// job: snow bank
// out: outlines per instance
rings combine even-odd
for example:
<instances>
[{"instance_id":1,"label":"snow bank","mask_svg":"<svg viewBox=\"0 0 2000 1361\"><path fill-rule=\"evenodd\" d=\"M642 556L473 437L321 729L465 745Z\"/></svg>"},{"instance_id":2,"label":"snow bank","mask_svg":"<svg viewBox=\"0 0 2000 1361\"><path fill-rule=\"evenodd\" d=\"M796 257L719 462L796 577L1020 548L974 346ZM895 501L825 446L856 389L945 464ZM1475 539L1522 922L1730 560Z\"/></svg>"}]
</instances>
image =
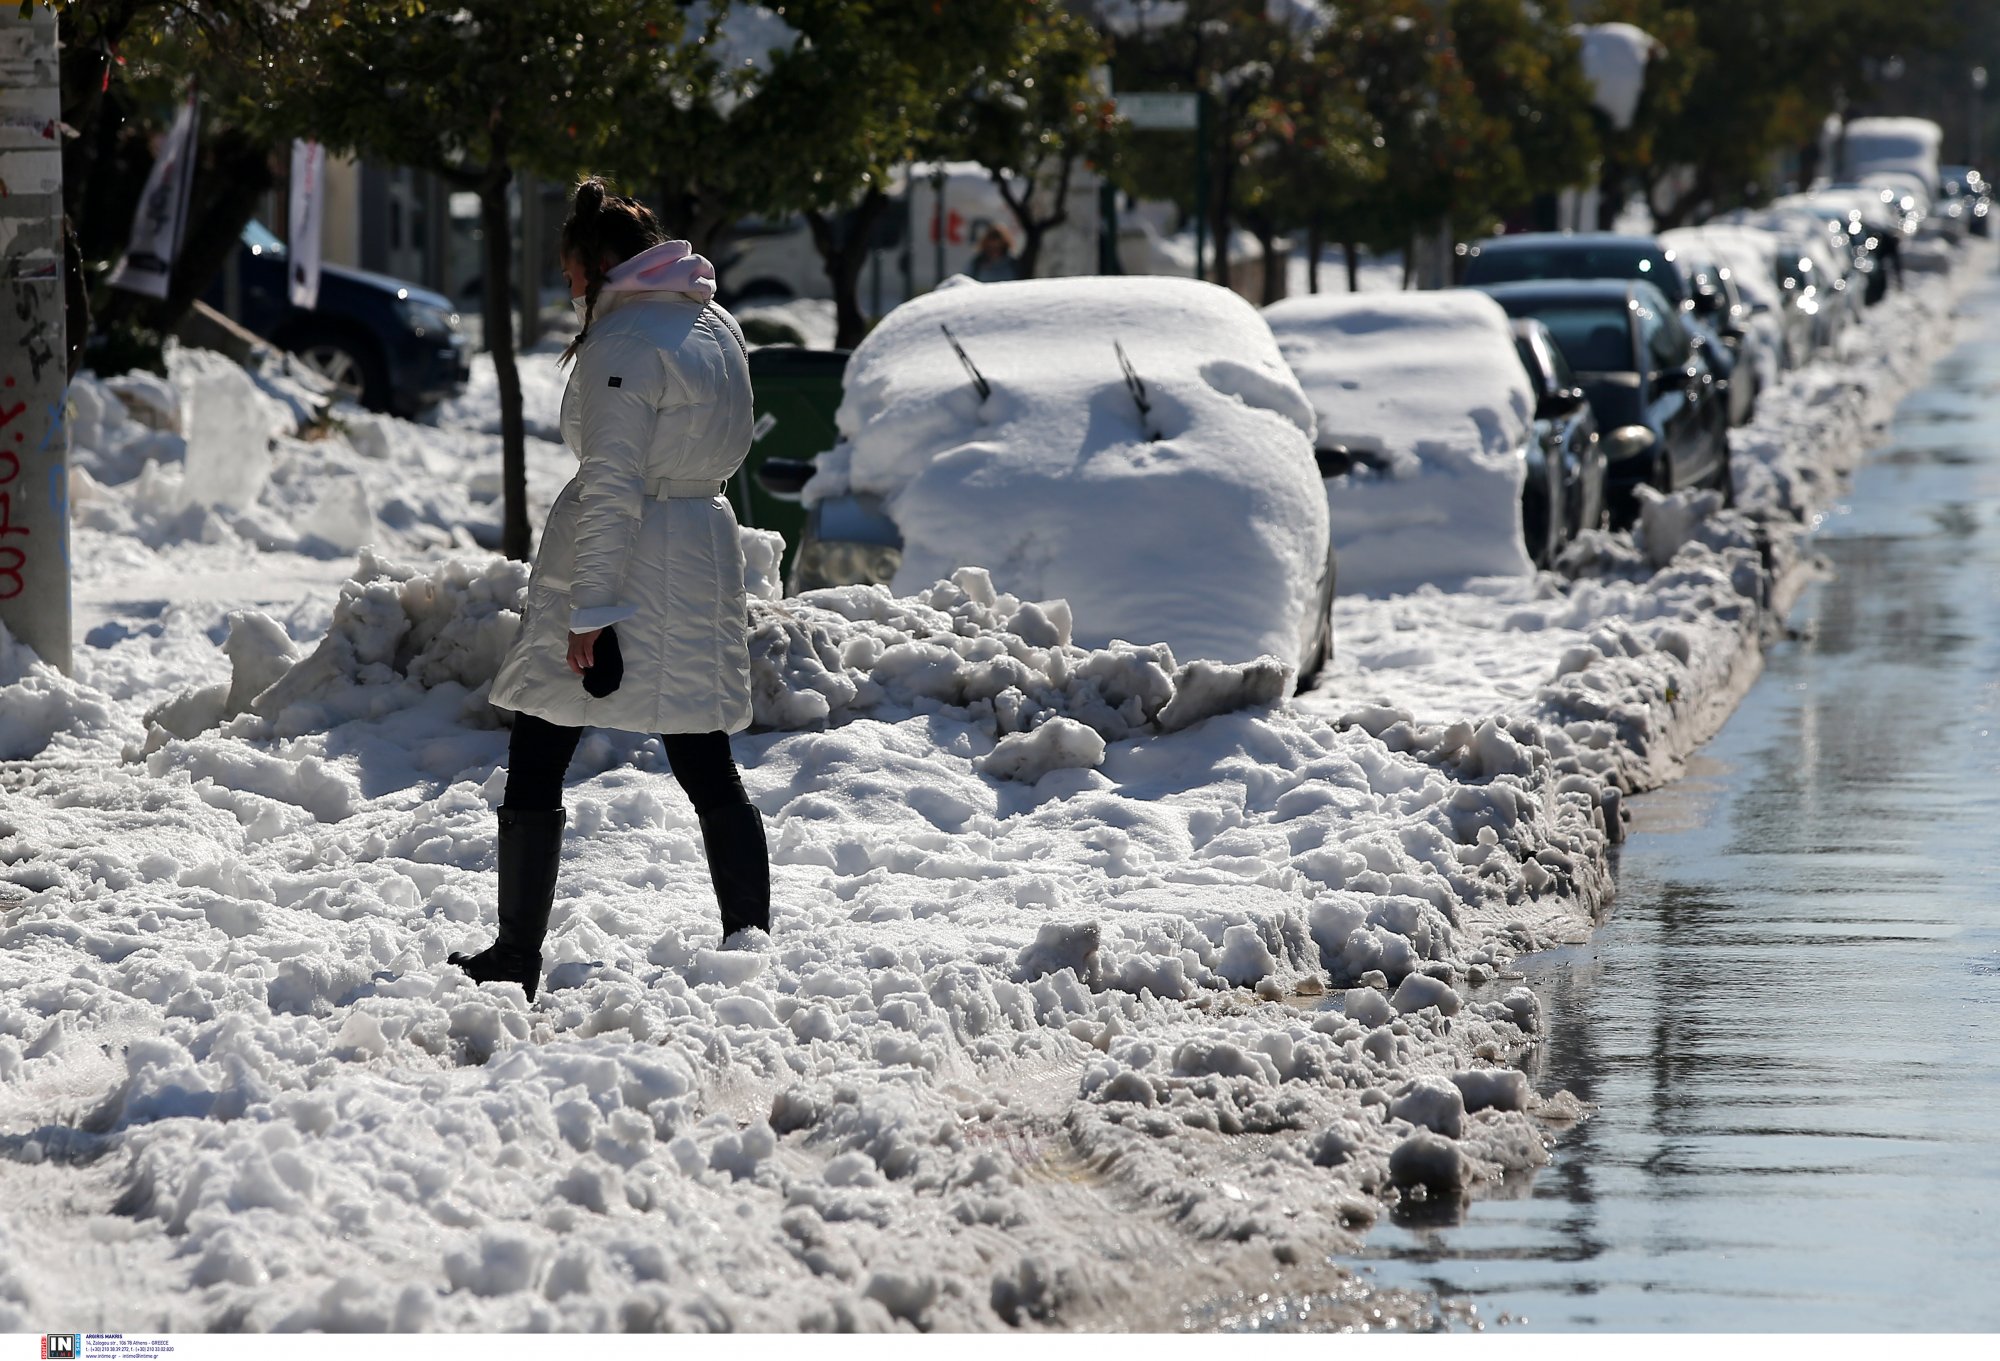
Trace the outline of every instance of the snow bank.
<instances>
[{"instance_id":1,"label":"snow bank","mask_svg":"<svg viewBox=\"0 0 2000 1361\"><path fill-rule=\"evenodd\" d=\"M765 572L773 534L745 530L754 721L762 729L820 728L866 717L892 720L935 714L971 724L1003 745L988 767L998 775L1034 782L1050 769L1098 764L1105 740L1183 729L1219 714L1278 703L1289 689L1290 669L1273 661L1177 664L1166 645L1072 646L1065 602L1026 602L995 590L983 569L963 568L919 597L897 598L880 586L835 588L777 600ZM518 630L529 568L504 558L450 559L428 566L394 561L364 550L353 577L343 585L326 633L310 656L297 660L283 631L261 614L234 614L224 651L232 660L231 680L188 689L146 715L156 748L165 736L191 737L249 709L275 722L278 733L316 732L350 720L433 704L433 690L455 702L466 721L492 725L503 720L484 700ZM1052 723L1054 730L1031 741L1013 741Z\"/></svg>"},{"instance_id":2,"label":"snow bank","mask_svg":"<svg viewBox=\"0 0 2000 1361\"><path fill-rule=\"evenodd\" d=\"M897 308L862 343L847 366L838 443L805 491L809 503L852 491L882 496L905 541L894 592L906 596L966 565L985 567L998 585L1025 598L1064 598L1073 612L1077 639L1096 647L1121 639L1166 643L1178 657L1247 662L1267 653L1296 665L1327 553L1324 499L1310 451L1312 412L1257 312L1227 290L1186 279L1097 277L948 286ZM956 338L991 390L983 397L940 327ZM1120 344L1145 388L1143 413L1121 372Z\"/></svg>"},{"instance_id":3,"label":"snow bank","mask_svg":"<svg viewBox=\"0 0 2000 1361\"><path fill-rule=\"evenodd\" d=\"M1520 498L1533 411L1533 396L1504 312L1489 298L1468 289L1386 295L1320 295L1284 300L1264 309L1266 319L1315 409L1320 447L1346 446L1368 463L1325 483L1340 593L1382 594L1475 576L1532 574L1522 531Z\"/></svg>"},{"instance_id":4,"label":"snow bank","mask_svg":"<svg viewBox=\"0 0 2000 1361\"><path fill-rule=\"evenodd\" d=\"M126 1331L1179 1328L1188 1301L1356 1292L1328 1262L1389 1210L1508 1192L1579 1104L1537 1097L1513 1065L1542 1034L1541 1003L1499 975L1519 950L1583 934L1605 899L1622 795L1665 777L1746 684L1799 571L1797 540L1894 396L1946 340L1954 279L1924 279L1874 310L1854 357L1791 374L1733 441L1741 510L1702 492L1647 500L1638 535L1589 535L1557 573L1337 603L1343 646L1323 685L1297 700L1114 737L1070 709L1008 734L969 691L922 695L935 678L1036 687L1093 666L1104 711L1125 707L1109 686L1182 673L1158 653L1075 649L1054 606L1007 598L972 572L916 596L855 592L757 606L794 613L825 676L907 686L907 715L738 738L746 787L771 829L776 930L764 951L722 952L695 819L655 742L588 734L570 774L570 821L541 995L471 986L443 957L486 934L505 741L472 702L520 569L483 560L382 569L346 594L261 618L214 597L95 597L69 682L0 641L0 717L48 701L51 758L0 771L0 1195L35 1220L34 1242L0 1264L0 1317L29 1321L72 1309ZM325 637L338 664L323 691L124 758L144 712L182 688L220 689L224 708ZM461 473L461 434L396 424L410 497ZM90 553L162 575L238 544L139 543L91 529ZM1189 666L1166 704L1209 702L1215 676ZM77 1272L117 1239L123 1270Z\"/></svg>"}]
</instances>

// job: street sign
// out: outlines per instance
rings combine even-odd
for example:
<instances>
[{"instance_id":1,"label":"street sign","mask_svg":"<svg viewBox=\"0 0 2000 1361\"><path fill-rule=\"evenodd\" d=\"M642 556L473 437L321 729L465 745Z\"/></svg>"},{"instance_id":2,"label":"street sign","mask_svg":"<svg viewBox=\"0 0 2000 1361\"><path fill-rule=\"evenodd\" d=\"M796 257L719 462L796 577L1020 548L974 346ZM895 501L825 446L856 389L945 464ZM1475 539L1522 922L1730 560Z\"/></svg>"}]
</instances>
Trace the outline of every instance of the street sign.
<instances>
[{"instance_id":1,"label":"street sign","mask_svg":"<svg viewBox=\"0 0 2000 1361\"><path fill-rule=\"evenodd\" d=\"M1129 93L1117 93L1114 101L1118 114L1135 129L1196 131L1198 126L1198 96L1193 93Z\"/></svg>"}]
</instances>

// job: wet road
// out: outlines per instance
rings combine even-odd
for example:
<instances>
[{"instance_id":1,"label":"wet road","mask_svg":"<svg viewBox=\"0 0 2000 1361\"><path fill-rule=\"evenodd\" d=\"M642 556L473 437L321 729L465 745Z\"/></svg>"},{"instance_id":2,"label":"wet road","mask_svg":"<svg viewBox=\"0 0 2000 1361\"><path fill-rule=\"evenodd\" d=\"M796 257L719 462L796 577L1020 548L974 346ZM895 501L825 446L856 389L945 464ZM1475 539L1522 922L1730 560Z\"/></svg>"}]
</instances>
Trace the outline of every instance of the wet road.
<instances>
[{"instance_id":1,"label":"wet road","mask_svg":"<svg viewBox=\"0 0 2000 1361\"><path fill-rule=\"evenodd\" d=\"M1597 1106L1520 1199L1481 1201L1451 1228L1379 1228L1365 1266L1380 1285L1424 1287L1536 1330L2000 1330L2000 612L2000 280L1975 285L1968 338L1902 407L1889 436L1815 540L1837 574L1804 597L1791 622L1803 636L1772 651L1765 676L1681 784L1636 801L1612 918L1588 946L1526 958L1520 964L1550 1007L1548 1040L1530 1072L1545 1091L1565 1087Z\"/></svg>"}]
</instances>

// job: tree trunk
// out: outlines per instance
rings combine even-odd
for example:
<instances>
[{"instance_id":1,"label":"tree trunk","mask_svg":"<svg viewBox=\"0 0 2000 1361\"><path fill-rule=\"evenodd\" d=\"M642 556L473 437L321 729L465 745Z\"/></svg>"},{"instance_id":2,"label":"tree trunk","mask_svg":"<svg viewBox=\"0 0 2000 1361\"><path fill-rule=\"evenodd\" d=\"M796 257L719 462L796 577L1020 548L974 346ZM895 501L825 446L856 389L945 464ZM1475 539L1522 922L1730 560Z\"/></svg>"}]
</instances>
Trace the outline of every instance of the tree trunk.
<instances>
[{"instance_id":1,"label":"tree trunk","mask_svg":"<svg viewBox=\"0 0 2000 1361\"><path fill-rule=\"evenodd\" d=\"M1597 206L1597 229L1601 231L1611 231L1622 209L1626 193L1627 178L1623 166L1608 159L1604 165L1599 185L1599 200Z\"/></svg>"},{"instance_id":2,"label":"tree trunk","mask_svg":"<svg viewBox=\"0 0 2000 1361\"><path fill-rule=\"evenodd\" d=\"M1308 228L1308 289L1311 294L1318 294L1320 290L1320 257L1323 249L1324 235L1322 219L1316 214L1311 217Z\"/></svg>"},{"instance_id":3,"label":"tree trunk","mask_svg":"<svg viewBox=\"0 0 2000 1361\"><path fill-rule=\"evenodd\" d=\"M1342 243L1348 293L1358 293L1358 249L1356 243L1350 240Z\"/></svg>"},{"instance_id":4,"label":"tree trunk","mask_svg":"<svg viewBox=\"0 0 2000 1361\"><path fill-rule=\"evenodd\" d=\"M70 218L66 214L62 220L65 332L67 348L67 377L73 380L82 363L85 347L91 328L91 317L87 285L83 273L83 262L76 233Z\"/></svg>"},{"instance_id":5,"label":"tree trunk","mask_svg":"<svg viewBox=\"0 0 2000 1361\"><path fill-rule=\"evenodd\" d=\"M513 250L508 211L508 187L512 177L504 138L495 133L493 159L479 189L484 253L483 322L486 346L493 357L500 399L503 466L503 504L502 551L510 558L523 561L531 557L532 535L526 506L525 437L522 396L515 353L511 299Z\"/></svg>"},{"instance_id":6,"label":"tree trunk","mask_svg":"<svg viewBox=\"0 0 2000 1361\"><path fill-rule=\"evenodd\" d=\"M1213 281L1225 287L1230 287L1230 232L1233 216L1230 209L1235 167L1225 155L1212 175L1214 180L1211 234L1211 242L1213 249Z\"/></svg>"},{"instance_id":7,"label":"tree trunk","mask_svg":"<svg viewBox=\"0 0 2000 1361\"><path fill-rule=\"evenodd\" d=\"M140 8L140 0L119 0L97 16L96 43L79 42L76 19L71 11L60 13L62 119L80 135L63 140L65 210L74 218L80 210L99 152L98 122L107 87L106 77L112 65L111 49L124 38Z\"/></svg>"},{"instance_id":8,"label":"tree trunk","mask_svg":"<svg viewBox=\"0 0 2000 1361\"><path fill-rule=\"evenodd\" d=\"M1408 235L1405 239L1403 254L1403 263L1401 289L1406 291L1410 289L1414 273L1415 255L1415 235Z\"/></svg>"},{"instance_id":9,"label":"tree trunk","mask_svg":"<svg viewBox=\"0 0 2000 1361\"><path fill-rule=\"evenodd\" d=\"M1262 254L1260 276L1260 306L1266 306L1279 300L1283 294L1283 280L1279 261L1275 253L1275 228L1268 222L1259 222L1254 230Z\"/></svg>"},{"instance_id":10,"label":"tree trunk","mask_svg":"<svg viewBox=\"0 0 2000 1361\"><path fill-rule=\"evenodd\" d=\"M271 147L238 128L223 128L199 155L196 182L207 190L191 196L179 254L175 260L166 299L154 300L124 289L113 289L102 320L107 327L136 321L164 336L174 331L219 272L231 263L243 230L254 215L261 197L275 185Z\"/></svg>"},{"instance_id":11,"label":"tree trunk","mask_svg":"<svg viewBox=\"0 0 2000 1361\"><path fill-rule=\"evenodd\" d=\"M874 225L889 202L879 188L871 186L842 224L820 209L807 210L806 216L833 290L836 307L836 348L850 348L859 343L869 324L858 304L858 280Z\"/></svg>"}]
</instances>

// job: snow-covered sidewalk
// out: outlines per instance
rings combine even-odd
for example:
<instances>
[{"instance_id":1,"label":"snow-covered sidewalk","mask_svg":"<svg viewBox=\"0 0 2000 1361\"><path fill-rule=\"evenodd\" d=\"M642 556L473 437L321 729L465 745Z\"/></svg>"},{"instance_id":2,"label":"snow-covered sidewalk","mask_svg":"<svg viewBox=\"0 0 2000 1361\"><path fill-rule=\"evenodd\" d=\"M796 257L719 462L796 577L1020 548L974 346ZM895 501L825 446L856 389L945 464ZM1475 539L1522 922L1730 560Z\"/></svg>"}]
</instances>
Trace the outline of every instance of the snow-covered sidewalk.
<instances>
[{"instance_id":1,"label":"snow-covered sidewalk","mask_svg":"<svg viewBox=\"0 0 2000 1361\"><path fill-rule=\"evenodd\" d=\"M483 699L525 572L480 553L465 526L490 518L495 442L468 408L440 429L366 418L314 442L279 433L263 492L237 509L176 501L176 435L133 428L101 387L79 399L79 655L71 681L0 639L0 1196L0 1327L20 1332L60 1313L127 1330L1176 1326L1178 1300L1346 1290L1330 1261L1394 1203L1457 1199L1534 1168L1575 1101L1538 1099L1511 1064L1536 1038L1538 1001L1503 977L1514 954L1584 933L1607 902L1621 795L1665 780L1734 706L1800 578L1795 539L1882 416L1950 338L1950 274L1874 308L1850 358L1791 375L1734 441L1743 515L1698 492L1650 506L1640 536L1600 536L1572 553L1566 575L1336 605L1337 657L1317 689L1287 704L1257 669L1180 666L1160 648L1074 648L1063 610L1009 597L976 571L904 601L858 589L755 605L759 724L736 748L773 836L775 937L768 953L721 953L697 826L654 741L593 733L572 768L571 825L541 998L473 986L442 960L484 929L505 737ZM559 448L531 451L536 513L565 476ZM248 700L313 648L317 660L258 710ZM362 511L379 552L350 567Z\"/></svg>"}]
</instances>

